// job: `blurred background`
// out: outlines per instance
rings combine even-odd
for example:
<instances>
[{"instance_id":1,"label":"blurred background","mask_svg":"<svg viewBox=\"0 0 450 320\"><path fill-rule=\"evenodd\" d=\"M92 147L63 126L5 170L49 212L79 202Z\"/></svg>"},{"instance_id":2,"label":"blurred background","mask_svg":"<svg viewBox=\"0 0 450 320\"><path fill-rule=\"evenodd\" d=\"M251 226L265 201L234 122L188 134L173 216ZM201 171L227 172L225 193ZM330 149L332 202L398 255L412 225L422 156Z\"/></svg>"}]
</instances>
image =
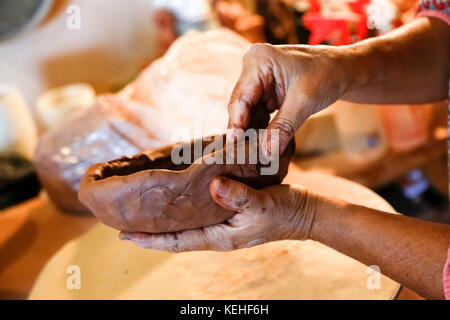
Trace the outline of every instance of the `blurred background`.
<instances>
[{"instance_id":1,"label":"blurred background","mask_svg":"<svg viewBox=\"0 0 450 320\"><path fill-rule=\"evenodd\" d=\"M251 42L268 42L274 44L315 44L346 45L393 30L413 19L416 1L410 0L234 0L194 1L136 0L129 2L118 0L56 0L1 0L0 8L0 208L4 209L37 195L41 189L33 164L38 138L75 110L89 106L99 94L117 92L131 82L153 61L163 55L177 38L192 29L204 31L224 27L232 30ZM339 101L334 105L314 116L297 132L297 152L295 163L303 170L323 171L359 182L378 192L403 214L431 220L450 223L450 216L448 203L446 101L427 105L360 105Z\"/></svg>"}]
</instances>

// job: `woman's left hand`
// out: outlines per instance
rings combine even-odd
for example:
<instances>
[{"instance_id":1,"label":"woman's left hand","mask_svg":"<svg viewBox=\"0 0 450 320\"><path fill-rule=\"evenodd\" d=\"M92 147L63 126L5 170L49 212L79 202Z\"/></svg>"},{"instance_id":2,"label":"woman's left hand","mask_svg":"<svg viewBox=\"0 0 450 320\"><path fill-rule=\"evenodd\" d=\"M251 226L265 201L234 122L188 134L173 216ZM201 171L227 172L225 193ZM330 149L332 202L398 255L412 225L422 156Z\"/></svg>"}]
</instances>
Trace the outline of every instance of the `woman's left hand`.
<instances>
[{"instance_id":1,"label":"woman's left hand","mask_svg":"<svg viewBox=\"0 0 450 320\"><path fill-rule=\"evenodd\" d=\"M205 250L226 251L250 247L267 242L288 239L305 240L310 238L317 210L317 206L320 202L319 196L308 192L305 188L287 185L272 186L261 190L255 190L239 182L223 177L217 177L210 183L210 193L214 200L220 205L227 209L235 211L235 215L224 223L196 229L164 234L133 233L121 232L120 239L132 241L137 245L144 248L177 252Z\"/></svg>"}]
</instances>

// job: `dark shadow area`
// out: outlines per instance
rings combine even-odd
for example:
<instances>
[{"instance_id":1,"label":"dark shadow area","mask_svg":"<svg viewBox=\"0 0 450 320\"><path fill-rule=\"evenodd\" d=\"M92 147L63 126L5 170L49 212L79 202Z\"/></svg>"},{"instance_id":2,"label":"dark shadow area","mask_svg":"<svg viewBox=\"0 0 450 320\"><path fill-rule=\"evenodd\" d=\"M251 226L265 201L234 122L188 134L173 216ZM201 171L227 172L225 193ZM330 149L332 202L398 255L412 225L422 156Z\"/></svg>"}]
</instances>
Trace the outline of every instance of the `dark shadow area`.
<instances>
[{"instance_id":1,"label":"dark shadow area","mask_svg":"<svg viewBox=\"0 0 450 320\"><path fill-rule=\"evenodd\" d=\"M11 265L26 252L26 251L36 238L38 233L38 229L36 225L31 221L26 222L20 230L9 239L8 238L7 242L0 247L0 275L5 268Z\"/></svg>"},{"instance_id":2,"label":"dark shadow area","mask_svg":"<svg viewBox=\"0 0 450 320\"><path fill-rule=\"evenodd\" d=\"M450 224L449 199L434 187L428 183L427 179L422 177L413 182L407 184L403 181L391 184L379 189L374 190L386 200L399 212L405 215L416 218L436 222Z\"/></svg>"},{"instance_id":3,"label":"dark shadow area","mask_svg":"<svg viewBox=\"0 0 450 320\"><path fill-rule=\"evenodd\" d=\"M22 292L15 291L11 290L0 290L0 300L23 300L27 299L27 295Z\"/></svg>"}]
</instances>

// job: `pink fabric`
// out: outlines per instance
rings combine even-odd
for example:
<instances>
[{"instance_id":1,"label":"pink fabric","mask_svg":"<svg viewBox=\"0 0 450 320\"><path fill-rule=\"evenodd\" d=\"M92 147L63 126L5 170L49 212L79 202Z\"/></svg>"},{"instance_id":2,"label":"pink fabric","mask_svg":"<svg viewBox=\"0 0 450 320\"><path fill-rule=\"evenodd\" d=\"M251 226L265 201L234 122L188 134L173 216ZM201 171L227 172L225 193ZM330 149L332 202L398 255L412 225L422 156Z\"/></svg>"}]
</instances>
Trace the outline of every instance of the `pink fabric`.
<instances>
[{"instance_id":1,"label":"pink fabric","mask_svg":"<svg viewBox=\"0 0 450 320\"><path fill-rule=\"evenodd\" d=\"M450 0L420 0L417 9L416 17L431 17L438 18L450 25ZM446 300L450 300L450 248L449 246L447 261L444 268L443 273L443 283ZM449 110L449 131L450 129L450 108ZM450 162L450 146L449 148L449 164Z\"/></svg>"},{"instance_id":2,"label":"pink fabric","mask_svg":"<svg viewBox=\"0 0 450 320\"><path fill-rule=\"evenodd\" d=\"M423 11L420 11L417 15L417 17L431 17L438 18L450 25L450 15L447 13L435 10L427 10Z\"/></svg>"},{"instance_id":3,"label":"pink fabric","mask_svg":"<svg viewBox=\"0 0 450 320\"><path fill-rule=\"evenodd\" d=\"M417 6L417 17L431 17L440 19L450 25L450 0L420 0ZM443 280L445 296L446 300L450 300L450 247L448 247L447 261L445 264L443 275ZM450 108L449 110L449 127L450 125ZM449 148L449 162L450 160L450 146Z\"/></svg>"},{"instance_id":4,"label":"pink fabric","mask_svg":"<svg viewBox=\"0 0 450 320\"><path fill-rule=\"evenodd\" d=\"M432 17L440 19L450 25L450 0L420 0L417 6L417 12L416 17Z\"/></svg>"},{"instance_id":5,"label":"pink fabric","mask_svg":"<svg viewBox=\"0 0 450 320\"><path fill-rule=\"evenodd\" d=\"M443 277L443 281L445 296L447 300L450 300L450 246L449 248L447 261L444 268Z\"/></svg>"}]
</instances>

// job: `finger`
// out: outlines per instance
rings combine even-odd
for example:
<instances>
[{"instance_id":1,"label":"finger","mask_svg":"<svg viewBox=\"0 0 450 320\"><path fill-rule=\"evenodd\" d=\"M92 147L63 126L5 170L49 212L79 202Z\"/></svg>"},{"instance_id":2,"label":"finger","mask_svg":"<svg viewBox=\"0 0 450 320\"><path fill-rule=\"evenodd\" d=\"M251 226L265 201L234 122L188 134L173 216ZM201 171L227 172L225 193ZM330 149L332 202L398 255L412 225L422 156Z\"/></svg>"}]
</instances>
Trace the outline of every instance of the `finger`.
<instances>
[{"instance_id":1,"label":"finger","mask_svg":"<svg viewBox=\"0 0 450 320\"><path fill-rule=\"evenodd\" d=\"M262 96L262 100L263 104L268 112L271 113L278 109L279 105L278 104L278 98L276 92L275 86L275 82L271 82L268 87L269 88L265 88L265 89Z\"/></svg>"},{"instance_id":2,"label":"finger","mask_svg":"<svg viewBox=\"0 0 450 320\"><path fill-rule=\"evenodd\" d=\"M240 77L234 88L228 105L229 117L228 128L235 128L244 130L248 128L250 121L252 107L258 103L262 96L264 89L259 79L259 76L249 68L244 66Z\"/></svg>"},{"instance_id":3,"label":"finger","mask_svg":"<svg viewBox=\"0 0 450 320\"><path fill-rule=\"evenodd\" d=\"M171 233L154 234L146 233L139 233L121 232L119 236L121 240L126 240L131 241L142 248L167 251L175 253L185 251L206 250L210 249L210 245L206 238L205 238L203 229L196 229L194 230L190 230Z\"/></svg>"},{"instance_id":4,"label":"finger","mask_svg":"<svg viewBox=\"0 0 450 320\"><path fill-rule=\"evenodd\" d=\"M238 212L242 212L250 208L254 208L259 207L261 201L259 196L258 191L242 183L223 177L218 177L213 179L210 185L210 193L216 203L229 210L232 210Z\"/></svg>"},{"instance_id":5,"label":"finger","mask_svg":"<svg viewBox=\"0 0 450 320\"><path fill-rule=\"evenodd\" d=\"M265 136L262 143L263 151L268 158L271 159L282 154L290 142L294 137L296 132L299 128L310 115L311 113L308 106L302 104L302 100L298 95L293 92L287 94L286 98L275 117L273 119L269 124Z\"/></svg>"}]
</instances>

